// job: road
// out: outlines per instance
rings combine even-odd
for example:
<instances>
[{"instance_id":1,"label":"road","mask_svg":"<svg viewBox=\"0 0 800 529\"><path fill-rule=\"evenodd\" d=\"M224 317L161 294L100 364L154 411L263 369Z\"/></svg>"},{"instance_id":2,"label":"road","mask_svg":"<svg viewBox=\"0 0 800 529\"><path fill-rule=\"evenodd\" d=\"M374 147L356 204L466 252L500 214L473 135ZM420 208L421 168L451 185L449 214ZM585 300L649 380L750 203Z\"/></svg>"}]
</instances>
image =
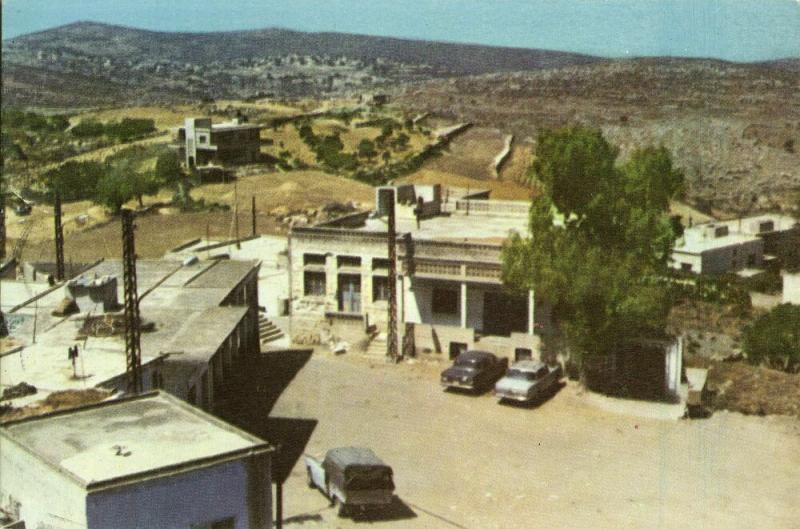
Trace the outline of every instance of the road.
<instances>
[{"instance_id":1,"label":"road","mask_svg":"<svg viewBox=\"0 0 800 529\"><path fill-rule=\"evenodd\" d=\"M674 421L635 418L599 410L588 402L577 385L569 383L550 399L532 408L498 405L490 395L472 396L441 391L437 381L441 365L426 363L391 365L362 358L317 353L295 364L296 372L273 404L269 418L274 430L292 430L295 421L302 433L296 440L284 440L294 465L284 487L285 527L357 527L369 522L388 528L521 528L544 527L573 528L798 528L800 513L797 492L800 487L800 420L778 417L747 417L731 413L718 413L708 420ZM375 518L339 519L320 491L307 489L301 451L321 455L331 446L362 445L371 447L394 468L398 500L386 515Z\"/></svg>"}]
</instances>

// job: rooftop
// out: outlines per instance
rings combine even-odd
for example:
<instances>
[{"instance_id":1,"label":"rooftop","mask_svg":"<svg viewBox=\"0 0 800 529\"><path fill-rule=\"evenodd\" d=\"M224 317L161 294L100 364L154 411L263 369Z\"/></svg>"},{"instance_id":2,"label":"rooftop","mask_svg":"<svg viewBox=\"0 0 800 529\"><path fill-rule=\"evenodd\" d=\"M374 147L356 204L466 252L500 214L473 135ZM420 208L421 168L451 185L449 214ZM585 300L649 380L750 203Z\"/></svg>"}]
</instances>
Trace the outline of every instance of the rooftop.
<instances>
[{"instance_id":1,"label":"rooftop","mask_svg":"<svg viewBox=\"0 0 800 529\"><path fill-rule=\"evenodd\" d=\"M137 277L142 322L153 324L154 330L141 333L142 364L146 364L166 355L183 355L193 363L204 362L215 352L246 313L246 308L237 306L220 306L227 296L258 263L253 261L206 261L184 266L180 261L156 260L137 261ZM12 335L25 347L0 354L0 389L25 382L37 388L38 394L14 399L13 404L18 407L41 399L51 392L66 389L84 389L113 381L126 371L124 338L121 334L105 337L91 336L84 339L79 333L89 313L84 312L66 317L53 316L50 312L62 303L66 295L66 288L62 286L46 292L39 298L7 316L13 323ZM118 277L118 298L123 300L122 264L117 261L105 261L86 272L88 277L114 275ZM74 371L67 354L67 348L78 344L80 351ZM91 314L96 317L104 314L99 309ZM28 291L21 287L17 297Z\"/></svg>"},{"instance_id":2,"label":"rooftop","mask_svg":"<svg viewBox=\"0 0 800 529\"><path fill-rule=\"evenodd\" d=\"M528 233L528 221L527 217L480 215L469 215L458 213L447 215L440 215L421 220L418 228L415 219L396 218L396 232L401 233L410 233L414 239L425 240L437 240L455 242L466 242L490 244L501 244L509 235L513 231L522 234ZM385 233L388 229L386 217L368 218L363 226L357 229L363 231Z\"/></svg>"},{"instance_id":3,"label":"rooftop","mask_svg":"<svg viewBox=\"0 0 800 529\"><path fill-rule=\"evenodd\" d=\"M726 235L714 237L706 235L704 230L713 225L697 225L684 231L684 236L675 244L674 251L681 253L699 254L706 251L739 245L760 240L758 236L732 232L730 232Z\"/></svg>"},{"instance_id":4,"label":"rooftop","mask_svg":"<svg viewBox=\"0 0 800 529\"><path fill-rule=\"evenodd\" d=\"M0 442L15 442L38 458L88 488L122 482L140 481L154 478L167 473L184 472L226 460L245 458L252 454L271 450L267 443L225 423L163 392L155 392L141 396L106 402L96 405L36 417L8 423L0 431Z\"/></svg>"}]
</instances>

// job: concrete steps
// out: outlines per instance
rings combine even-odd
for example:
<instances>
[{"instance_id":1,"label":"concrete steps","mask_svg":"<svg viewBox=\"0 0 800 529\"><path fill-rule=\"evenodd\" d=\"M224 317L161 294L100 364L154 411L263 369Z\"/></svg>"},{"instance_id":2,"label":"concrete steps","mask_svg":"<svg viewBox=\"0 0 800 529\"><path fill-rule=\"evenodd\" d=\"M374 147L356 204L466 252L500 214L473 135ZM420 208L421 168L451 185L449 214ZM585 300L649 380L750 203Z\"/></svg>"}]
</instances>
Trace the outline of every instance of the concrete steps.
<instances>
[{"instance_id":1,"label":"concrete steps","mask_svg":"<svg viewBox=\"0 0 800 529\"><path fill-rule=\"evenodd\" d=\"M375 335L374 337L369 343L365 352L365 354L373 356L385 356L387 351L387 334L382 332Z\"/></svg>"},{"instance_id":2,"label":"concrete steps","mask_svg":"<svg viewBox=\"0 0 800 529\"><path fill-rule=\"evenodd\" d=\"M280 339L284 337L284 333L271 321L263 315L259 314L259 333L260 343L263 345Z\"/></svg>"}]
</instances>

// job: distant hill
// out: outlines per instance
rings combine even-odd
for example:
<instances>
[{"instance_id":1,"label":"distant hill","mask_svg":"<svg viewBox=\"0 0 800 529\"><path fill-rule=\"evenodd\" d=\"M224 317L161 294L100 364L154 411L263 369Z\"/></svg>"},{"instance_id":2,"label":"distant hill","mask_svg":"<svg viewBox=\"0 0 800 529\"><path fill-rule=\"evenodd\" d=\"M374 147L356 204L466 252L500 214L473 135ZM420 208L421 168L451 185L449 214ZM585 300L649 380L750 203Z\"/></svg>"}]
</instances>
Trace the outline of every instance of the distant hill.
<instances>
[{"instance_id":1,"label":"distant hill","mask_svg":"<svg viewBox=\"0 0 800 529\"><path fill-rule=\"evenodd\" d=\"M463 75L493 72L529 70L595 62L600 59L580 54L552 51L424 41L338 33L309 33L273 28L259 30L205 33L183 33L157 32L91 22L79 22L68 25L3 41L3 49L12 58L42 51L70 50L77 54L107 58L139 60L144 57L157 60L204 64L270 56L296 55L341 56L368 61L381 59L392 62L412 64L427 64L437 69Z\"/></svg>"},{"instance_id":2,"label":"distant hill","mask_svg":"<svg viewBox=\"0 0 800 529\"><path fill-rule=\"evenodd\" d=\"M8 105L63 106L71 100L104 104L116 95L122 101L166 102L181 99L235 98L274 94L289 96L352 94L382 86L391 87L399 83L457 76L514 71L526 71L594 63L602 60L594 57L563 52L435 42L335 33L308 33L272 28L260 30L210 33L177 33L157 32L90 22L72 24L3 41L3 97ZM97 91L78 89L66 79L77 76L97 87ZM60 87L56 92L48 90L48 78Z\"/></svg>"}]
</instances>

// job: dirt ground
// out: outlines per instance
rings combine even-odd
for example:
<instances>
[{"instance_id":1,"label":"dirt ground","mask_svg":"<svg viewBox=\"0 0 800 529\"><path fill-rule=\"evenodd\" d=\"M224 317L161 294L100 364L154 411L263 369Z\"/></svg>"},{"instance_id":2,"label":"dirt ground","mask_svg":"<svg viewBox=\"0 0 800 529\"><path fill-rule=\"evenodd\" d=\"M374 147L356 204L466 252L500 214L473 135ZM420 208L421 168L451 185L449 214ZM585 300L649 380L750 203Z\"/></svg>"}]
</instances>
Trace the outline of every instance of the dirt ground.
<instances>
[{"instance_id":1,"label":"dirt ground","mask_svg":"<svg viewBox=\"0 0 800 529\"><path fill-rule=\"evenodd\" d=\"M356 527L367 522L382 527L462 528L682 528L796 528L798 517L797 491L800 462L800 421L784 417L750 417L720 411L707 420L663 421L613 414L594 407L576 385L568 384L553 397L532 407L498 405L490 395L474 396L444 392L438 385L439 363L393 364L320 352L267 355L262 370L271 374L268 385L255 368L251 373L260 380L239 406L238 423L250 421L250 429L281 446L275 468L276 475L288 474L283 491L285 527ZM385 513L340 520L319 491L307 488L301 453L321 455L331 447L360 444L372 448L395 469L397 499Z\"/></svg>"},{"instance_id":2,"label":"dirt ground","mask_svg":"<svg viewBox=\"0 0 800 529\"><path fill-rule=\"evenodd\" d=\"M269 212L281 206L291 210L320 207L332 201L344 202L355 201L368 207L374 200L373 189L366 184L316 171L295 171L284 173L265 173L241 178L234 189L234 184L209 184L192 189L193 199L230 206L230 211L207 211L187 213L165 210L163 214L148 214L137 218L136 250L139 256L145 258L159 257L172 248L192 238L205 237L207 229L211 238L233 238L235 230L233 210L234 197L238 195L239 211L239 234L243 237L251 234L251 197L256 196L257 230L258 234L286 234L288 227L278 222ZM76 263L91 262L100 258L121 258L121 228L118 220L106 218L101 209L84 202L65 205L65 258ZM54 259L54 245L52 239L52 207L42 205L34 207L34 214L28 218L37 225L25 248L23 259L37 261ZM77 228L73 222L75 216L84 211L101 222L91 222L87 229ZM155 197L147 197L144 204L169 200L170 192L164 191ZM9 238L14 239L20 228L15 225L15 231L9 228ZM13 246L13 240L9 240L9 251Z\"/></svg>"}]
</instances>

